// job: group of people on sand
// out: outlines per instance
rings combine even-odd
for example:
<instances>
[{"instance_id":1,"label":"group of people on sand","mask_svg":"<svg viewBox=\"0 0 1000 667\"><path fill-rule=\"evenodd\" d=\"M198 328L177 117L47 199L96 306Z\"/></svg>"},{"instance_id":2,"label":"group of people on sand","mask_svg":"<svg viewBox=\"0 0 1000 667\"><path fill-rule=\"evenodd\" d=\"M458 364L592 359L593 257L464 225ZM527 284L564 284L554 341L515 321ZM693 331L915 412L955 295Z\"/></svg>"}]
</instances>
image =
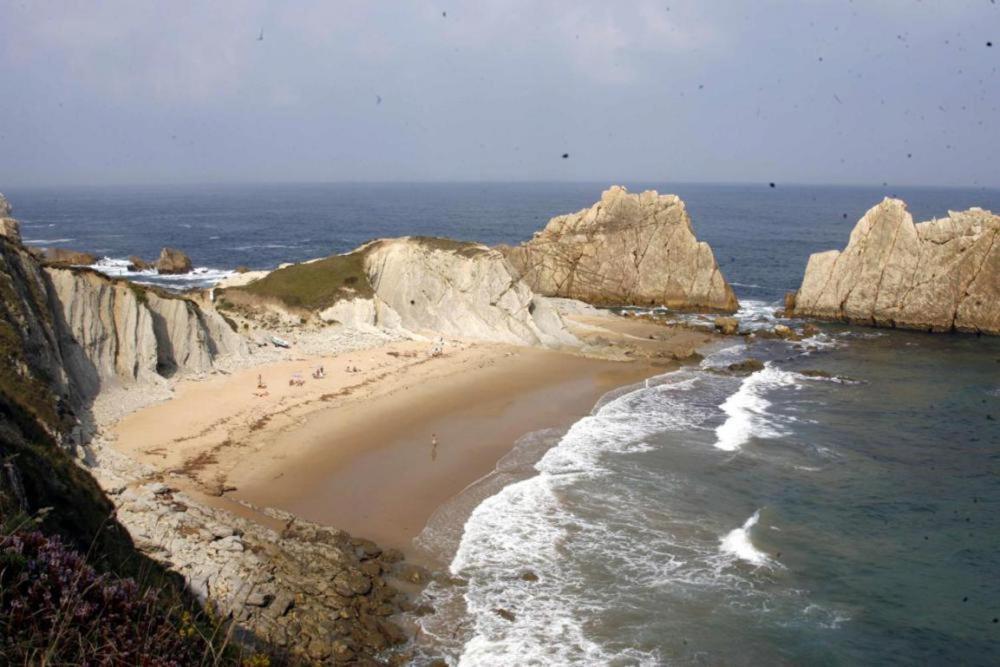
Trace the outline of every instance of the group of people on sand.
<instances>
[{"instance_id":1,"label":"group of people on sand","mask_svg":"<svg viewBox=\"0 0 1000 667\"><path fill-rule=\"evenodd\" d=\"M263 379L262 374L258 374L256 391L254 393L255 396L262 397L268 396L267 385ZM302 386L306 383L301 373L293 373L289 380L289 386ZM324 365L315 367L311 374L313 379L322 379L326 377Z\"/></svg>"}]
</instances>

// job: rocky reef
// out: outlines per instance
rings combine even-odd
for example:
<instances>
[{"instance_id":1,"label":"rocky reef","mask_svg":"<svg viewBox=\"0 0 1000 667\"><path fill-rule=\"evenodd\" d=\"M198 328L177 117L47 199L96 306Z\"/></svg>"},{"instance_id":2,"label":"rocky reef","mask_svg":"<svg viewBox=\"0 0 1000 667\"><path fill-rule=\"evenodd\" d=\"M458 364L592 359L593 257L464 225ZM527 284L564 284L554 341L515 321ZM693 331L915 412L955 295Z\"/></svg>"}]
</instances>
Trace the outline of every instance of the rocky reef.
<instances>
[{"instance_id":1,"label":"rocky reef","mask_svg":"<svg viewBox=\"0 0 1000 667\"><path fill-rule=\"evenodd\" d=\"M941 332L954 331L1000 334L1000 217L978 208L949 213L949 217L915 224L903 200L887 198L867 212L855 226L844 251L832 250L811 255L801 287L787 304L792 314L880 327L893 327Z\"/></svg>"},{"instance_id":2,"label":"rocky reef","mask_svg":"<svg viewBox=\"0 0 1000 667\"><path fill-rule=\"evenodd\" d=\"M424 237L404 237L374 241L346 254L281 268L245 285L218 290L217 300L221 308L232 305L264 312L269 310L299 318L313 318L326 323L338 322L353 327L378 327L422 334L441 335L525 345L572 345L578 342L567 330L555 309L520 280L500 252L479 244Z\"/></svg>"},{"instance_id":3,"label":"rocky reef","mask_svg":"<svg viewBox=\"0 0 1000 667\"><path fill-rule=\"evenodd\" d=\"M653 190L634 195L621 186L614 186L602 193L601 200L588 209L552 218L545 228L523 245L499 248L530 288L539 294L577 299L597 305L664 306L681 309L704 309L731 312L739 307L734 292L721 273L708 243L697 241L683 201L675 195L660 195Z\"/></svg>"}]
</instances>

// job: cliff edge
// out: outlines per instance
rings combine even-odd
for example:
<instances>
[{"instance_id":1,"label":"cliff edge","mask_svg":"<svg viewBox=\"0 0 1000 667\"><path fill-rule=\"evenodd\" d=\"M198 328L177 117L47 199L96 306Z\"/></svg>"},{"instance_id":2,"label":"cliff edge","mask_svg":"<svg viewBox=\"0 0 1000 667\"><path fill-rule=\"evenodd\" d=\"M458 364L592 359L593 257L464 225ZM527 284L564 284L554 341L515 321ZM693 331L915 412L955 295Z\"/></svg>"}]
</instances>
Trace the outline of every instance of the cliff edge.
<instances>
[{"instance_id":1,"label":"cliff edge","mask_svg":"<svg viewBox=\"0 0 1000 667\"><path fill-rule=\"evenodd\" d=\"M809 259L801 287L796 293L791 310L793 314L882 327L893 327L941 332L956 331L1000 334L1000 216L978 208L949 213L949 217L915 224L903 200L886 198L863 216L852 231L846 249L813 254Z\"/></svg>"},{"instance_id":2,"label":"cliff edge","mask_svg":"<svg viewBox=\"0 0 1000 667\"><path fill-rule=\"evenodd\" d=\"M579 344L546 299L540 299L521 281L500 252L480 244L425 237L405 237L372 241L351 252L281 268L247 284L217 290L217 307L276 312L327 323L337 322L352 327L371 327L523 345L561 346Z\"/></svg>"},{"instance_id":3,"label":"cliff edge","mask_svg":"<svg viewBox=\"0 0 1000 667\"><path fill-rule=\"evenodd\" d=\"M722 275L709 245L696 239L683 201L675 195L659 195L655 190L634 194L619 186L614 186L603 193L599 202L579 212L552 218L545 228L523 245L499 248L530 288L539 294L577 299L597 305L664 306L681 309L703 309L731 312L739 308L734 291Z\"/></svg>"}]
</instances>

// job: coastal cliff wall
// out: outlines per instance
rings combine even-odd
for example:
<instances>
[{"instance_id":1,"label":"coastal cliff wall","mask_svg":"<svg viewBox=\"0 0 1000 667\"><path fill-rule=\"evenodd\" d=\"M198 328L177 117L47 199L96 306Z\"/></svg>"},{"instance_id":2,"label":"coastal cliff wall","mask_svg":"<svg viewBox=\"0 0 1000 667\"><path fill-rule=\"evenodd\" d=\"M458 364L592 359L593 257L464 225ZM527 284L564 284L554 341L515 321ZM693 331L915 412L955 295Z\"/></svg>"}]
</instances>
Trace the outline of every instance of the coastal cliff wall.
<instances>
[{"instance_id":1,"label":"coastal cliff wall","mask_svg":"<svg viewBox=\"0 0 1000 667\"><path fill-rule=\"evenodd\" d=\"M499 248L532 290L543 295L573 298L597 305L664 306L683 309L700 308L730 312L739 308L734 291L722 275L708 244L697 240L683 202L677 195L659 195L655 190L632 195L624 187L614 186L602 193L601 200L589 208L575 213L552 218L545 228L523 245Z\"/></svg>"},{"instance_id":2,"label":"coastal cliff wall","mask_svg":"<svg viewBox=\"0 0 1000 667\"><path fill-rule=\"evenodd\" d=\"M555 346L579 344L575 337L567 331L558 313L519 279L501 253L484 245L421 237L374 240L352 252L278 269L251 283L219 290L219 304L232 303L262 311L276 308L329 323L337 322L354 327L378 327L404 330L419 334L442 335L514 344Z\"/></svg>"},{"instance_id":3,"label":"coastal cliff wall","mask_svg":"<svg viewBox=\"0 0 1000 667\"><path fill-rule=\"evenodd\" d=\"M1000 217L977 207L961 212L949 212L949 217L915 224L903 200L887 198L863 216L852 231L846 249L813 254L809 260L801 286L794 298L792 314L883 327L894 327L942 332L951 331L976 332L1000 335Z\"/></svg>"},{"instance_id":4,"label":"coastal cliff wall","mask_svg":"<svg viewBox=\"0 0 1000 667\"><path fill-rule=\"evenodd\" d=\"M157 292L132 283L112 280L94 271L45 267L46 276L66 367L84 397L94 397L106 382L129 383L152 381L178 373L203 373L211 370L219 355L246 354L246 344L216 312L200 307L189 299Z\"/></svg>"},{"instance_id":5,"label":"coastal cliff wall","mask_svg":"<svg viewBox=\"0 0 1000 667\"><path fill-rule=\"evenodd\" d=\"M5 324L0 332L4 349L24 353L21 374L45 379L46 387L37 387L38 393L53 392L64 412L80 414L105 386L110 384L125 385L157 382L176 373L203 373L211 370L221 356L248 354L247 345L213 309L200 307L195 301L104 276L92 270L45 265L22 245L16 220L9 216L9 206L4 199L0 217L0 286Z\"/></svg>"}]
</instances>

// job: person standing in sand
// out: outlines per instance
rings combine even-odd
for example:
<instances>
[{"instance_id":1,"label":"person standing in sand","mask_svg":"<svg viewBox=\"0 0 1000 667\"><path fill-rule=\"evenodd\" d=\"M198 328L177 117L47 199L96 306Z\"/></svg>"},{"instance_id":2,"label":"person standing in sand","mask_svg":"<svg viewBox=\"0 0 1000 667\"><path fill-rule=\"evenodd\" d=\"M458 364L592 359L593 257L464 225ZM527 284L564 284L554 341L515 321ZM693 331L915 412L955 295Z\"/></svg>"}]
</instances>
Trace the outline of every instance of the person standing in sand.
<instances>
[{"instance_id":1,"label":"person standing in sand","mask_svg":"<svg viewBox=\"0 0 1000 667\"><path fill-rule=\"evenodd\" d=\"M431 444L432 448L431 453L431 457L432 461L436 461L437 453L438 440L436 434L437 433L432 433L431 440Z\"/></svg>"}]
</instances>

